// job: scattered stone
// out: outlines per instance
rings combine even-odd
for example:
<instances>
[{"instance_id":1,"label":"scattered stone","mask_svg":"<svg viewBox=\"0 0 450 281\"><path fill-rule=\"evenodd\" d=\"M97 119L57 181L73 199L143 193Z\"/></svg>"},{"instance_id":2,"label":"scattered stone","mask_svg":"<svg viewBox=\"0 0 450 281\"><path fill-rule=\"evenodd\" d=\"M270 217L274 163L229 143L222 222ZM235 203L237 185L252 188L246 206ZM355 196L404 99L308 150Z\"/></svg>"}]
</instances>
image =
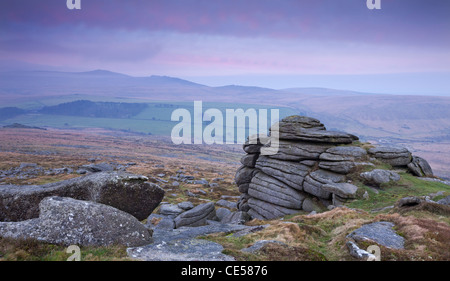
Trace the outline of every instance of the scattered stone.
<instances>
[{"instance_id":1,"label":"scattered stone","mask_svg":"<svg viewBox=\"0 0 450 281\"><path fill-rule=\"evenodd\" d=\"M396 233L393 229L395 225L390 222L382 222L376 222L364 225L360 228L350 233L347 237L352 239L357 242L362 241L373 241L379 244L388 248L399 249L404 249L404 238Z\"/></svg>"},{"instance_id":2,"label":"scattered stone","mask_svg":"<svg viewBox=\"0 0 450 281\"><path fill-rule=\"evenodd\" d=\"M356 193L358 189L356 186L348 183L334 183L330 184L326 184L322 186L322 189L338 196L345 199L352 199L356 198Z\"/></svg>"},{"instance_id":3,"label":"scattered stone","mask_svg":"<svg viewBox=\"0 0 450 281\"><path fill-rule=\"evenodd\" d=\"M179 182L175 181L173 182L172 183L173 188L174 187L177 187L181 184Z\"/></svg>"},{"instance_id":4,"label":"scattered stone","mask_svg":"<svg viewBox=\"0 0 450 281\"><path fill-rule=\"evenodd\" d=\"M216 211L216 216L218 217L219 221L223 222L221 221L227 216L232 213L229 209L225 208L218 208Z\"/></svg>"},{"instance_id":5,"label":"scattered stone","mask_svg":"<svg viewBox=\"0 0 450 281\"><path fill-rule=\"evenodd\" d=\"M349 251L350 255L357 259L362 260L374 260L376 259L375 255L372 254L366 251L361 249L353 242L352 241L348 241L346 244L347 247Z\"/></svg>"},{"instance_id":6,"label":"scattered stone","mask_svg":"<svg viewBox=\"0 0 450 281\"><path fill-rule=\"evenodd\" d=\"M161 215L165 216L169 216L174 218L179 215L185 211L183 209L179 208L179 206L172 204L163 204L165 205L161 205L159 212Z\"/></svg>"},{"instance_id":7,"label":"scattered stone","mask_svg":"<svg viewBox=\"0 0 450 281\"><path fill-rule=\"evenodd\" d=\"M397 203L397 205L399 208L404 207L409 207L418 205L422 202L425 201L418 197L407 197L400 199Z\"/></svg>"},{"instance_id":8,"label":"scattered stone","mask_svg":"<svg viewBox=\"0 0 450 281\"><path fill-rule=\"evenodd\" d=\"M195 179L194 184L199 185L209 186L209 182L205 179L200 179L202 180L196 180Z\"/></svg>"},{"instance_id":9,"label":"scattered stone","mask_svg":"<svg viewBox=\"0 0 450 281\"><path fill-rule=\"evenodd\" d=\"M228 201L223 199L222 199L218 201L217 200L216 205L223 207L230 208L228 209L233 209L237 208L237 203Z\"/></svg>"},{"instance_id":10,"label":"scattered stone","mask_svg":"<svg viewBox=\"0 0 450 281\"><path fill-rule=\"evenodd\" d=\"M237 212L233 212L225 216L220 220L222 222L220 223L235 224L244 224L249 221L251 220L251 219L250 215L246 212L239 211Z\"/></svg>"},{"instance_id":11,"label":"scattered stone","mask_svg":"<svg viewBox=\"0 0 450 281\"><path fill-rule=\"evenodd\" d=\"M193 203L189 201L185 201L185 202L178 203L177 206L182 209L186 211L186 210L190 210L190 209L194 208L194 207Z\"/></svg>"},{"instance_id":12,"label":"scattered stone","mask_svg":"<svg viewBox=\"0 0 450 281\"><path fill-rule=\"evenodd\" d=\"M450 196L448 196L442 199L437 201L438 204L445 205L450 205Z\"/></svg>"}]
</instances>

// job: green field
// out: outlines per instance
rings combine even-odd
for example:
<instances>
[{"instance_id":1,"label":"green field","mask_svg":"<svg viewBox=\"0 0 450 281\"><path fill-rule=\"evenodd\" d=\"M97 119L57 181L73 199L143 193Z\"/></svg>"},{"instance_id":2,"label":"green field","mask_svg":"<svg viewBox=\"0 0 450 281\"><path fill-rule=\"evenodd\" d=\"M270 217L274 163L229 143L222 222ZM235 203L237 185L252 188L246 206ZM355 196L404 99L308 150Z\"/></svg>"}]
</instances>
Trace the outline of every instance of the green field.
<instances>
[{"instance_id":1,"label":"green field","mask_svg":"<svg viewBox=\"0 0 450 281\"><path fill-rule=\"evenodd\" d=\"M41 114L33 112L8 119L0 121L1 126L17 123L30 126L65 129L103 128L114 130L124 130L130 132L157 135L170 135L172 129L178 122L171 121L171 116L173 111L178 108L183 108L188 110L191 114L191 118L194 119L194 102L186 102L154 101L129 99L109 98L75 95L76 96L51 98L19 104L14 106L29 110L36 110L44 106L50 106L82 99L93 101L112 102L141 103L146 103L148 107L134 116L127 118L101 118L58 115ZM256 110L264 109L268 109L268 124L270 124L270 109L279 109L279 117L282 118L291 115L297 114L296 110L285 107L272 107L250 104L210 103L203 103L203 112L210 108L214 108L221 111L225 122L225 113L226 109L241 109L246 110L252 108ZM209 123L203 122L203 128ZM224 125L224 132L227 130Z\"/></svg>"}]
</instances>

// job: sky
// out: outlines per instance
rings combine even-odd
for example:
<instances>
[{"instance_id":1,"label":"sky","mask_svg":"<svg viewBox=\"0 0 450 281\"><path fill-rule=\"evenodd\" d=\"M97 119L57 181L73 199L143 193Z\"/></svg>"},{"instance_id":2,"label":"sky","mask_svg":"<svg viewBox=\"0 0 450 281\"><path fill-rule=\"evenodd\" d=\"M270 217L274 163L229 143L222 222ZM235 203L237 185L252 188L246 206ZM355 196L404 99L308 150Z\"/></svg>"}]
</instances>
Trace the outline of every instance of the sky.
<instances>
[{"instance_id":1,"label":"sky","mask_svg":"<svg viewBox=\"0 0 450 281\"><path fill-rule=\"evenodd\" d=\"M367 9L366 0L129 0L81 0L81 10L68 10L65 0L1 0L0 5L0 61L52 67L59 70L84 71L103 69L135 76L165 75L182 78L212 86L232 84L259 86L278 89L297 87L325 87L370 92L409 94L429 94L450 95L450 0L381 0L381 9Z\"/></svg>"}]
</instances>

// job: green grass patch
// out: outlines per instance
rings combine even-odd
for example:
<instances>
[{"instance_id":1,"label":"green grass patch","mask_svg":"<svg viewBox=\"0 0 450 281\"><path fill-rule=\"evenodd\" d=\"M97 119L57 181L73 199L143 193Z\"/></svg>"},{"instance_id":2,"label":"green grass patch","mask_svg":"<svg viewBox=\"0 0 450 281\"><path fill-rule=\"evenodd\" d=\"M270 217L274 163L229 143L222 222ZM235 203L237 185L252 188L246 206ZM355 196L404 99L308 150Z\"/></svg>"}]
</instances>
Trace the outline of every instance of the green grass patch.
<instances>
[{"instance_id":1,"label":"green grass patch","mask_svg":"<svg viewBox=\"0 0 450 281\"><path fill-rule=\"evenodd\" d=\"M426 196L431 193L435 193L439 191L444 191L444 197L450 195L450 186L437 182L429 181L425 181L405 172L400 174L401 176L401 180L397 182L392 182L381 186L378 190L377 188L378 194L374 191L375 189L370 188L359 183L358 186L368 192L369 196L368 200L361 199L347 204L348 207L362 209L368 211L379 208L388 207L386 206L394 205L399 199L410 196Z\"/></svg>"}]
</instances>

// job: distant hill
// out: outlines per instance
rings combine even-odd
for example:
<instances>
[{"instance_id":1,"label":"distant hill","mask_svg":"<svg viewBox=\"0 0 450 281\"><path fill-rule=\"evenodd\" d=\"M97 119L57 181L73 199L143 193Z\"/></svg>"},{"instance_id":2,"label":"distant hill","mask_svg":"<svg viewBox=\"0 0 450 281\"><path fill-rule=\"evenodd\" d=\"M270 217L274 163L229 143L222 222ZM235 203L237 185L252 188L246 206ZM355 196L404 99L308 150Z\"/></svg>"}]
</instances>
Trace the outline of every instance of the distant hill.
<instances>
[{"instance_id":1,"label":"distant hill","mask_svg":"<svg viewBox=\"0 0 450 281\"><path fill-rule=\"evenodd\" d=\"M15 107L7 107L3 108L0 108L0 120L5 120L25 113L26 111L22 109Z\"/></svg>"},{"instance_id":2,"label":"distant hill","mask_svg":"<svg viewBox=\"0 0 450 281\"><path fill-rule=\"evenodd\" d=\"M126 103L104 102L94 102L86 100L81 100L77 101L64 103L54 106L47 106L38 111L42 114L58 115L79 116L84 117L107 118L129 118L138 114L147 108L147 104L139 103Z\"/></svg>"},{"instance_id":3,"label":"distant hill","mask_svg":"<svg viewBox=\"0 0 450 281\"><path fill-rule=\"evenodd\" d=\"M30 126L17 123L13 123L15 124L7 125L3 126L3 128L18 129L35 129L42 130L46 130L48 129L38 127L36 126Z\"/></svg>"}]
</instances>

